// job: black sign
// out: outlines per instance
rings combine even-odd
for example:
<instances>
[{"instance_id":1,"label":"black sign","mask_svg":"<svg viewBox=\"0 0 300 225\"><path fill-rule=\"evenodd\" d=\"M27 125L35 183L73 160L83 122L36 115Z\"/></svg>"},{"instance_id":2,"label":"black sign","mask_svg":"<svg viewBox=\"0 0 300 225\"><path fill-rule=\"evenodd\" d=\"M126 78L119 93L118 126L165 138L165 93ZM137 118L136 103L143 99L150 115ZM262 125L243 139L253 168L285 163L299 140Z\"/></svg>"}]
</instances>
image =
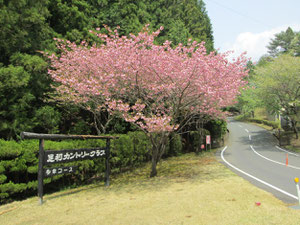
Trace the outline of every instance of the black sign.
<instances>
[{"instance_id":1,"label":"black sign","mask_svg":"<svg viewBox=\"0 0 300 225\"><path fill-rule=\"evenodd\" d=\"M70 166L66 167L62 167L50 168L45 168L43 169L44 173L44 177L49 177L57 175L59 175L63 174L76 172L77 168L77 166Z\"/></svg>"},{"instance_id":2,"label":"black sign","mask_svg":"<svg viewBox=\"0 0 300 225\"><path fill-rule=\"evenodd\" d=\"M110 140L114 139L118 139L118 137L106 136L82 135L72 135L50 134L40 134L34 133L22 132L21 134L22 140L23 138L32 139L39 139L39 143L38 182L38 189L39 203L42 204L43 203L44 183L44 178L47 177L75 172L77 170L77 166L68 166L58 165L54 168L50 168L49 164L62 163L69 162L79 160L85 160L97 158L101 157L105 157L105 185L109 186L110 165L109 161L110 151ZM44 150L44 140L62 140L65 139L78 139L82 140L91 139L106 139L106 146L101 148L85 149L73 149L54 151L56 150ZM46 168L43 167L47 164Z\"/></svg>"},{"instance_id":3,"label":"black sign","mask_svg":"<svg viewBox=\"0 0 300 225\"><path fill-rule=\"evenodd\" d=\"M99 157L104 157L105 155L105 148L96 148L92 149L79 149L61 150L57 151L55 150L51 150L45 151L44 158L44 164L47 165L57 163L61 163L74 161L79 160L84 160L91 159Z\"/></svg>"}]
</instances>

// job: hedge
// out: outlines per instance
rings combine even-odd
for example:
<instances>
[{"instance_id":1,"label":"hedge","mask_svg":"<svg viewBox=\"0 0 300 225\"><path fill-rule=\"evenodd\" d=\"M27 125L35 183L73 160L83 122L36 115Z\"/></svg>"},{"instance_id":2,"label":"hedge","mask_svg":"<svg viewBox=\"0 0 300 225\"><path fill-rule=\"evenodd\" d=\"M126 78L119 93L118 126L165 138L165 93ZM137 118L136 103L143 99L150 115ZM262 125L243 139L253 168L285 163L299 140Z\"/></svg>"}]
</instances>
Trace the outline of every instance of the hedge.
<instances>
[{"instance_id":1,"label":"hedge","mask_svg":"<svg viewBox=\"0 0 300 225\"><path fill-rule=\"evenodd\" d=\"M20 142L0 140L0 203L6 203L13 200L22 199L37 194L38 152L39 145L38 140L25 140ZM112 173L118 173L124 170L139 166L143 163L150 160L149 151L151 147L151 143L147 137L143 132L131 132L127 134L115 135L120 137L111 142L111 156L110 161ZM78 171L73 174L60 175L44 179L45 187L46 192L56 191L62 188L77 186L87 182L93 177L103 177L105 169L104 159L99 159L71 162L63 165L74 165L78 166ZM90 148L94 147L105 146L105 140L67 140L65 141L45 141L45 150L77 149L82 148ZM182 150L182 146L180 136L173 134L167 146L165 156L171 156L181 154Z\"/></svg>"},{"instance_id":2,"label":"hedge","mask_svg":"<svg viewBox=\"0 0 300 225\"><path fill-rule=\"evenodd\" d=\"M273 121L264 120L253 118L254 119L249 119L250 122L260 123L271 127L274 129L278 129L279 127L279 122Z\"/></svg>"},{"instance_id":3,"label":"hedge","mask_svg":"<svg viewBox=\"0 0 300 225\"><path fill-rule=\"evenodd\" d=\"M273 129L277 129L281 126L280 125L278 121L274 121L264 120L256 118L247 118L247 117L243 115L238 115L240 116L235 117L236 120L252 122L260 124L262 124L272 127Z\"/></svg>"}]
</instances>

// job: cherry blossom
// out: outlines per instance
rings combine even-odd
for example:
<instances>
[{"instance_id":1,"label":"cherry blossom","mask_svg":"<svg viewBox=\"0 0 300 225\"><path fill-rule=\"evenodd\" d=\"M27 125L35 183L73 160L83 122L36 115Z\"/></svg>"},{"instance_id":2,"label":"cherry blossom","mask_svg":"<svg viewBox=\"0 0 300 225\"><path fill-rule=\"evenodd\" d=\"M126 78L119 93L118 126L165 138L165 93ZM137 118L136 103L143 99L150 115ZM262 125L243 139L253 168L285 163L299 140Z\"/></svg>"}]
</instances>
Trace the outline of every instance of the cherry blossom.
<instances>
[{"instance_id":1,"label":"cherry blossom","mask_svg":"<svg viewBox=\"0 0 300 225\"><path fill-rule=\"evenodd\" d=\"M113 31L107 27L107 34L99 33L100 28L90 32L98 37L101 44L89 46L85 40L78 45L72 42L56 39L60 55L47 55L51 62L51 67L48 71L53 80L61 85L55 86L57 93L56 101L71 102L85 105L87 110L107 110L111 115L116 114L120 115L127 121L136 125L150 137L153 145L152 155L156 164L163 153L163 143L155 143L153 133L159 133L167 137L173 131L184 125L183 121L192 116L200 113L215 117L223 117L222 108L233 103L241 87L245 85L244 77L247 76L246 64L247 60L243 54L232 62L227 59L228 53L219 54L215 52L207 53L203 43L189 41L187 47L180 44L176 48L171 48L171 42L167 41L162 45L155 45L155 39L163 28L154 32L150 32L148 24L138 35L119 36L117 29Z\"/></svg>"}]
</instances>

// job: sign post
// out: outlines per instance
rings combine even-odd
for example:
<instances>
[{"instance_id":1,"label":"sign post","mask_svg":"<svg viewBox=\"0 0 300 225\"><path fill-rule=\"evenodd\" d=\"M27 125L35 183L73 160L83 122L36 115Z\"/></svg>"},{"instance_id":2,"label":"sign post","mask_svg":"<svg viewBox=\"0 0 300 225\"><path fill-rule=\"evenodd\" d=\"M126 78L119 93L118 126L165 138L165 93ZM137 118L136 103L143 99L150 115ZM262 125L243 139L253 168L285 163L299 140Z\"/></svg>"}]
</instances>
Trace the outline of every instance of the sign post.
<instances>
[{"instance_id":1,"label":"sign post","mask_svg":"<svg viewBox=\"0 0 300 225\"><path fill-rule=\"evenodd\" d=\"M43 203L43 180L44 176L43 169L44 149L44 139L40 139L39 142L39 155L38 172L38 190L39 204L42 205Z\"/></svg>"},{"instance_id":2,"label":"sign post","mask_svg":"<svg viewBox=\"0 0 300 225\"><path fill-rule=\"evenodd\" d=\"M107 139L106 142L106 147L105 152L106 150L105 159L106 157L105 164L106 169L105 176L105 185L108 186L109 186L109 182L110 168L109 160L110 154L110 139Z\"/></svg>"},{"instance_id":3,"label":"sign post","mask_svg":"<svg viewBox=\"0 0 300 225\"><path fill-rule=\"evenodd\" d=\"M211 136L210 135L206 135L206 149L208 144L209 146L210 144L210 150L211 148Z\"/></svg>"},{"instance_id":4,"label":"sign post","mask_svg":"<svg viewBox=\"0 0 300 225\"><path fill-rule=\"evenodd\" d=\"M42 205L43 203L43 180L45 177L49 177L63 174L76 172L78 166L67 166L49 167L49 165L59 163L63 163L81 160L90 160L96 158L105 157L105 185L109 187L110 163L109 165L110 151L110 139L118 139L118 137L106 136L80 135L70 135L48 134L41 134L25 132L21 132L21 139L39 139L39 152L38 175L38 190L39 204ZM100 147L94 148L75 149L57 150L44 150L44 140L61 140L63 139L83 139L81 140L90 139L106 139L106 146L101 148ZM46 168L43 167L46 166Z\"/></svg>"}]
</instances>

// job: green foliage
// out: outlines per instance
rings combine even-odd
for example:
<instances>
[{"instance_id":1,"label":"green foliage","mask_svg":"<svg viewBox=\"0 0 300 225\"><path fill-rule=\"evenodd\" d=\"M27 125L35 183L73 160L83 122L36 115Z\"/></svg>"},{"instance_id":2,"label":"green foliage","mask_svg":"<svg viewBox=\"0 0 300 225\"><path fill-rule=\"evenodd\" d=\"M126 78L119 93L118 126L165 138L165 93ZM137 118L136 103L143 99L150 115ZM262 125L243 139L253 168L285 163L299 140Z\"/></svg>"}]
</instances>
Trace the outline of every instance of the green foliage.
<instances>
[{"instance_id":1,"label":"green foliage","mask_svg":"<svg viewBox=\"0 0 300 225\"><path fill-rule=\"evenodd\" d=\"M148 4L149 14L153 16L150 22L156 30L160 26L164 26L164 30L158 38L158 41L161 45L165 40L169 40L173 42L173 45L177 45L179 43L186 44L188 38L192 38L192 39L200 42L205 40L208 53L214 49L213 44L212 27L208 16L206 11L204 2L201 0L200 1L194 0L182 0L178 1L168 0L160 0L158 1L150 1Z\"/></svg>"},{"instance_id":2,"label":"green foliage","mask_svg":"<svg viewBox=\"0 0 300 225\"><path fill-rule=\"evenodd\" d=\"M274 129L278 129L280 126L279 122L277 121L273 121L263 120L262 123L268 126L270 126Z\"/></svg>"},{"instance_id":3,"label":"green foliage","mask_svg":"<svg viewBox=\"0 0 300 225\"><path fill-rule=\"evenodd\" d=\"M150 152L151 144L147 136L142 132L136 131L138 132L129 132L128 135L130 138L133 144L133 149L134 155L132 159L132 164L135 166L137 166L141 164L141 162L143 162L147 161L150 157L149 150Z\"/></svg>"},{"instance_id":4,"label":"green foliage","mask_svg":"<svg viewBox=\"0 0 300 225\"><path fill-rule=\"evenodd\" d=\"M16 142L14 141L5 141L0 139L0 156L1 160L6 159L10 159L18 157L21 153L22 155L22 146ZM2 163L1 161L0 163Z\"/></svg>"},{"instance_id":5,"label":"green foliage","mask_svg":"<svg viewBox=\"0 0 300 225\"><path fill-rule=\"evenodd\" d=\"M0 102L0 115L1 119L0 126L0 137L8 139L17 137L21 131L27 130L28 131L32 130L34 123L31 121L35 115L35 111L40 105L40 101L44 98L43 93L50 89L44 84L50 81L48 79L44 74L47 68L47 63L40 57L17 53L10 57L13 64L8 66L0 67L0 98L4 100Z\"/></svg>"},{"instance_id":6,"label":"green foliage","mask_svg":"<svg viewBox=\"0 0 300 225\"><path fill-rule=\"evenodd\" d=\"M229 106L224 108L223 110L226 112L228 112L232 114L236 114L240 112L240 109L236 106L238 105L232 105L234 106Z\"/></svg>"},{"instance_id":7,"label":"green foliage","mask_svg":"<svg viewBox=\"0 0 300 225\"><path fill-rule=\"evenodd\" d=\"M261 56L257 64L255 65L258 67L262 67L273 61L273 58L269 55L266 54L266 55Z\"/></svg>"},{"instance_id":8,"label":"green foliage","mask_svg":"<svg viewBox=\"0 0 300 225\"><path fill-rule=\"evenodd\" d=\"M60 113L50 106L43 106L36 111L34 119L35 126L40 132L45 133L58 133L58 127L60 120Z\"/></svg>"},{"instance_id":9,"label":"green foliage","mask_svg":"<svg viewBox=\"0 0 300 225\"><path fill-rule=\"evenodd\" d=\"M19 52L27 53L32 54L36 54L35 51L44 49L46 47L45 42L48 39L52 37L50 35L51 31L48 25L47 20L50 15L48 8L49 0L10 0L8 1L0 1L0 25L1 29L0 38L0 61L6 65L9 63L9 59L14 53Z\"/></svg>"},{"instance_id":10,"label":"green foliage","mask_svg":"<svg viewBox=\"0 0 300 225\"><path fill-rule=\"evenodd\" d=\"M281 54L291 53L296 56L300 56L300 32L294 32L289 26L286 31L283 31L277 34L275 34L275 38L271 40L271 41L267 47L269 51L269 54L273 57L275 57Z\"/></svg>"},{"instance_id":11,"label":"green foliage","mask_svg":"<svg viewBox=\"0 0 300 225\"><path fill-rule=\"evenodd\" d=\"M256 108L262 105L260 98L258 98L257 93L256 85L254 81L255 73L254 74L255 68L254 64L250 61L249 60L247 64L247 68L249 71L249 75L246 79L248 83L248 84L242 91L241 89L241 93L237 98L237 104L234 106L237 107L240 113L245 114L251 114L253 118L255 109Z\"/></svg>"},{"instance_id":12,"label":"green foliage","mask_svg":"<svg viewBox=\"0 0 300 225\"><path fill-rule=\"evenodd\" d=\"M252 70L249 77L249 88L242 91L241 95L238 98L238 103L237 105L242 113L247 115L252 114L252 118L254 115L255 108L263 106L267 108L270 113L292 114L287 111L294 111L292 110L286 110L287 107L283 106L283 102L288 102L286 105L299 100L290 92L295 92L295 86L299 86L297 79L300 75L296 72L298 67L297 59L293 58L293 56L300 56L300 32L294 32L290 27L286 30L276 34L267 47L269 51L269 55L262 56L256 66ZM291 86L291 89L288 84L289 82ZM291 80L296 79L296 82Z\"/></svg>"},{"instance_id":13,"label":"green foliage","mask_svg":"<svg viewBox=\"0 0 300 225\"><path fill-rule=\"evenodd\" d=\"M251 82L248 87L245 88L237 98L238 102L236 105L236 106L242 114L253 114L256 108L262 105L261 99L258 96L257 89L256 89L254 84Z\"/></svg>"},{"instance_id":14,"label":"green foliage","mask_svg":"<svg viewBox=\"0 0 300 225\"><path fill-rule=\"evenodd\" d=\"M123 135L125 136L120 136L118 140L114 141L113 146L112 153L116 153L114 150L118 151L116 155L113 158L112 156L112 161L116 164L119 169L123 163L124 166L128 166L130 164L131 160L131 159L127 157L132 151L133 153L133 144L134 143L130 142L130 138L131 137Z\"/></svg>"},{"instance_id":15,"label":"green foliage","mask_svg":"<svg viewBox=\"0 0 300 225\"><path fill-rule=\"evenodd\" d=\"M15 66L11 66L7 67L1 67L0 70L0 86L1 94L3 95L5 92L8 93L11 91L16 91L17 88L17 91L20 87L23 88L27 86L28 84L30 75L25 71L23 67L19 66L13 67ZM0 96L3 97L5 96Z\"/></svg>"},{"instance_id":16,"label":"green foliage","mask_svg":"<svg viewBox=\"0 0 300 225\"><path fill-rule=\"evenodd\" d=\"M262 67L257 67L255 81L257 85L258 95L261 99L263 103L267 108L269 112L270 111L282 114L283 116L287 116L291 119L295 121L299 120L300 98L299 99L300 69L300 61L299 57L295 57L288 55L281 55L275 59L271 62Z\"/></svg>"},{"instance_id":17,"label":"green foliage","mask_svg":"<svg viewBox=\"0 0 300 225\"><path fill-rule=\"evenodd\" d=\"M176 133L172 133L169 138L169 140L166 146L166 150L165 157L178 156L182 154L183 147L182 140L180 135Z\"/></svg>"},{"instance_id":18,"label":"green foliage","mask_svg":"<svg viewBox=\"0 0 300 225\"><path fill-rule=\"evenodd\" d=\"M0 174L0 184L5 182L7 178L6 176L2 174L1 176Z\"/></svg>"},{"instance_id":19,"label":"green foliage","mask_svg":"<svg viewBox=\"0 0 300 225\"><path fill-rule=\"evenodd\" d=\"M241 114L239 115L234 117L234 119L240 121L244 121L249 118L250 118L250 115L245 114Z\"/></svg>"},{"instance_id":20,"label":"green foliage","mask_svg":"<svg viewBox=\"0 0 300 225\"><path fill-rule=\"evenodd\" d=\"M212 137L216 138L220 138L224 136L226 134L227 130L227 124L225 120L217 119L219 120L212 120L208 122L205 126L206 129L209 130L210 133Z\"/></svg>"},{"instance_id":21,"label":"green foliage","mask_svg":"<svg viewBox=\"0 0 300 225\"><path fill-rule=\"evenodd\" d=\"M210 131L209 131L205 129L200 129L200 131L191 131L189 134L191 138L192 147L193 149L191 150L196 152L200 149L201 145L201 144L205 144L206 140L206 135L210 135Z\"/></svg>"},{"instance_id":22,"label":"green foliage","mask_svg":"<svg viewBox=\"0 0 300 225\"><path fill-rule=\"evenodd\" d=\"M119 135L119 139L113 141L111 153L112 153L112 162L114 163L116 172L117 171L122 171L122 169L124 169L137 166L146 161L149 157L148 153L151 146L151 144L147 136L142 132L130 132L126 135Z\"/></svg>"},{"instance_id":23,"label":"green foliage","mask_svg":"<svg viewBox=\"0 0 300 225\"><path fill-rule=\"evenodd\" d=\"M241 121L245 121L252 122L260 124L262 124L272 127L274 129L279 129L280 127L279 121L273 121L265 120L257 118L248 118L250 117L244 114L242 115L236 116L235 119Z\"/></svg>"}]
</instances>

